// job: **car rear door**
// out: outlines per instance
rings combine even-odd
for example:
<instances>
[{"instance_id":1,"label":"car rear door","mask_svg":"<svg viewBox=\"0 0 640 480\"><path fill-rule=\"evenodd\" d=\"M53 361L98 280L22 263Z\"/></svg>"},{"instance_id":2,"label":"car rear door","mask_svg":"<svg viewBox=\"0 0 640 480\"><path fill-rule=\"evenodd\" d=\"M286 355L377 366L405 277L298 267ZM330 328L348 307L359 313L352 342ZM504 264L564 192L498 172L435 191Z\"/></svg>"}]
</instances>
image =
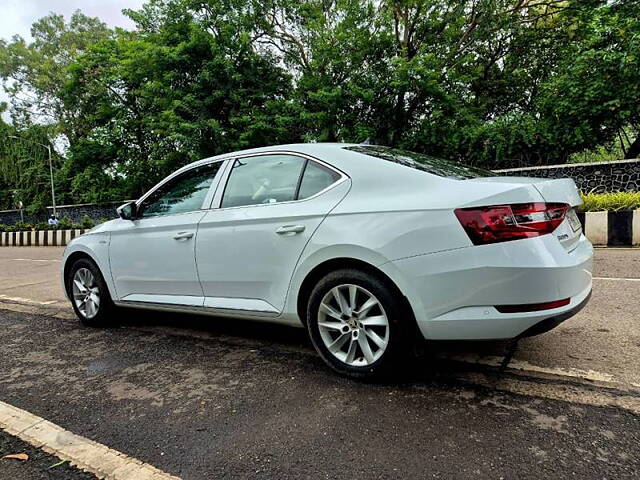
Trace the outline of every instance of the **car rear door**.
<instances>
[{"instance_id":1,"label":"car rear door","mask_svg":"<svg viewBox=\"0 0 640 480\"><path fill-rule=\"evenodd\" d=\"M214 200L215 207L208 211L199 224L196 246L196 259L198 271L205 298L205 307L226 311L274 315L282 310L289 283L298 260L305 246L329 211L344 197L349 187L346 176L332 167L299 154L289 153L270 153L236 158L229 169L225 187Z\"/></svg>"}]
</instances>

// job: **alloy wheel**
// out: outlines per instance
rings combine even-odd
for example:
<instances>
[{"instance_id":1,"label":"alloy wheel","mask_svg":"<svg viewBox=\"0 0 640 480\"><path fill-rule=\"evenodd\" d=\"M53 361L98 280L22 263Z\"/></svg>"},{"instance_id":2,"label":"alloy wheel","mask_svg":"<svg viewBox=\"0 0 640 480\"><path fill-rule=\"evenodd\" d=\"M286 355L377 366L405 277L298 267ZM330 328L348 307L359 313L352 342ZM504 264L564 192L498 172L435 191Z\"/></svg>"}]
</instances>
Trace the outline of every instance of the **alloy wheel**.
<instances>
[{"instance_id":1,"label":"alloy wheel","mask_svg":"<svg viewBox=\"0 0 640 480\"><path fill-rule=\"evenodd\" d=\"M88 268L79 268L75 273L73 278L72 291L75 304L79 312L84 318L91 319L97 315L100 305L100 292L93 274Z\"/></svg>"},{"instance_id":2,"label":"alloy wheel","mask_svg":"<svg viewBox=\"0 0 640 480\"><path fill-rule=\"evenodd\" d=\"M371 365L383 355L389 342L389 321L382 305L374 295L362 287L352 284L345 284L334 287L326 293L320 304L318 315L318 324L320 335L326 348L336 358L347 365L357 367Z\"/></svg>"}]
</instances>

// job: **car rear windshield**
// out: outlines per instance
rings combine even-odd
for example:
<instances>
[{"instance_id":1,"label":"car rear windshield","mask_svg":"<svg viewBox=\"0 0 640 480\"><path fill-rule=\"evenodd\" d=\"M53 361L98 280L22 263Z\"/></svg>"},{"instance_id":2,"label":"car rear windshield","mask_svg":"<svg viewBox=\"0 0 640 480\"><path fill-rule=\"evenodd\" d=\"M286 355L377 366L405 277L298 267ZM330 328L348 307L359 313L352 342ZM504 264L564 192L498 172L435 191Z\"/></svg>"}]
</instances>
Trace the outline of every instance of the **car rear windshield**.
<instances>
[{"instance_id":1,"label":"car rear windshield","mask_svg":"<svg viewBox=\"0 0 640 480\"><path fill-rule=\"evenodd\" d=\"M356 146L344 147L345 149L361 153L378 158L443 177L454 179L462 180L481 177L493 177L498 176L493 172L476 167L469 166L424 154L381 146L363 145Z\"/></svg>"}]
</instances>

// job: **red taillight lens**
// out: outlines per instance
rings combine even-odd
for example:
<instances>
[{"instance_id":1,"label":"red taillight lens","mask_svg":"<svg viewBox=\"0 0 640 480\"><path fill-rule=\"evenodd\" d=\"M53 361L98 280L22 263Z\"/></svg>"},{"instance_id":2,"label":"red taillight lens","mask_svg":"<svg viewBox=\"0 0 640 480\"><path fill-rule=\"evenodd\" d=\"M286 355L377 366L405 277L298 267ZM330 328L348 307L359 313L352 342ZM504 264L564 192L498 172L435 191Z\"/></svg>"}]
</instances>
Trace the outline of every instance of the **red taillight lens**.
<instances>
[{"instance_id":1,"label":"red taillight lens","mask_svg":"<svg viewBox=\"0 0 640 480\"><path fill-rule=\"evenodd\" d=\"M519 239L535 237L553 232L562 222L570 206L562 203L528 203L524 204L518 204L456 209L455 214L472 241L475 245L479 245L502 242Z\"/></svg>"}]
</instances>

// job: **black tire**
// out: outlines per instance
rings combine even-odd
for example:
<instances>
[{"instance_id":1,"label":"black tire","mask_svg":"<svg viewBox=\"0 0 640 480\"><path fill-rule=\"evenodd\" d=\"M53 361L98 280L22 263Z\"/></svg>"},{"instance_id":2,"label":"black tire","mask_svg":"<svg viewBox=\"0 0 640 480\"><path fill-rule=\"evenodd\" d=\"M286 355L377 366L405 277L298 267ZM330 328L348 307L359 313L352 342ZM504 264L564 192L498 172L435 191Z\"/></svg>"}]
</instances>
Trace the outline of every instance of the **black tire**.
<instances>
[{"instance_id":1,"label":"black tire","mask_svg":"<svg viewBox=\"0 0 640 480\"><path fill-rule=\"evenodd\" d=\"M328 274L317 283L310 296L307 307L307 326L311 340L316 350L327 365L337 372L351 378L368 379L376 379L387 378L401 365L409 359L414 332L413 319L405 306L404 300L396 290L387 280L363 271L355 269L341 269ZM342 285L355 285L364 289L375 296L387 317L389 330L388 343L378 359L369 364L362 366L353 366L342 361L329 351L323 340L318 323L319 319L320 304L325 297L333 288ZM336 337L342 333L336 332ZM359 351L363 353L362 349L358 347ZM365 358L362 354L361 360Z\"/></svg>"},{"instance_id":2,"label":"black tire","mask_svg":"<svg viewBox=\"0 0 640 480\"><path fill-rule=\"evenodd\" d=\"M115 307L109 293L105 280L98 267L93 261L87 258L80 258L74 262L68 272L65 284L75 313L83 325L91 327L105 327L114 325L114 314ZM95 315L89 317L81 312L74 299L73 284L74 275L81 269L86 269L90 271L93 276L99 295L100 302Z\"/></svg>"}]
</instances>

